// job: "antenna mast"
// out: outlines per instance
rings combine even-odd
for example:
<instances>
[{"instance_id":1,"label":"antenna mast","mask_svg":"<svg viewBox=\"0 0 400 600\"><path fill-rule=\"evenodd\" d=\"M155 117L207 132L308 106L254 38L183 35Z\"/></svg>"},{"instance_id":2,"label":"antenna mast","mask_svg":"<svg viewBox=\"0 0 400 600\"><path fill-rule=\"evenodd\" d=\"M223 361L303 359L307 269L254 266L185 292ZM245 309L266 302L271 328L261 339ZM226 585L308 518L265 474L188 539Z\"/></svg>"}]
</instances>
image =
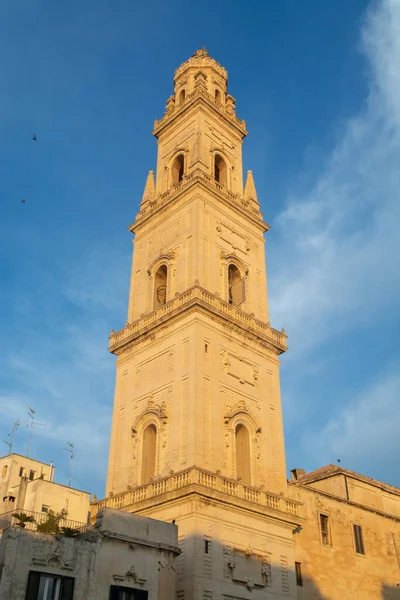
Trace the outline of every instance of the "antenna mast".
<instances>
[{"instance_id":1,"label":"antenna mast","mask_svg":"<svg viewBox=\"0 0 400 600\"><path fill-rule=\"evenodd\" d=\"M14 437L15 432L20 424L20 420L18 418L17 421L14 422L11 434L8 434L8 437L10 437L10 441L6 441L5 439L5 442L9 447L8 455L9 454L10 456L12 449Z\"/></svg>"},{"instance_id":2,"label":"antenna mast","mask_svg":"<svg viewBox=\"0 0 400 600\"><path fill-rule=\"evenodd\" d=\"M26 426L29 427L28 441L26 453L26 457L28 457L30 448L32 433L33 426L46 426L45 424L41 424L36 422L34 422L35 414L35 409L29 406L27 414L31 420L30 425Z\"/></svg>"},{"instance_id":3,"label":"antenna mast","mask_svg":"<svg viewBox=\"0 0 400 600\"><path fill-rule=\"evenodd\" d=\"M74 444L68 441L65 442L68 446L68 448L63 447L65 448L63 449L70 453L69 465L68 478L68 487L71 487L72 475L72 469L74 456Z\"/></svg>"}]
</instances>

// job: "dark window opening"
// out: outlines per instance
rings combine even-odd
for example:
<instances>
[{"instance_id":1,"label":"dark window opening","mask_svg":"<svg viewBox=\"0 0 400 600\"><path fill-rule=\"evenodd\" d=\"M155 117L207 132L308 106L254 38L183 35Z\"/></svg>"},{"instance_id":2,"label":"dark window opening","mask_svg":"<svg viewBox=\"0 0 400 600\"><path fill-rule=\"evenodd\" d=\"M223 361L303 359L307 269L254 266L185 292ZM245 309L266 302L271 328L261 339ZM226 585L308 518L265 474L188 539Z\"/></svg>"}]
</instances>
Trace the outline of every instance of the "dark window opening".
<instances>
[{"instance_id":1,"label":"dark window opening","mask_svg":"<svg viewBox=\"0 0 400 600\"><path fill-rule=\"evenodd\" d=\"M35 475L35 471L31 470L30 471L29 476L29 480L33 481L31 480L33 480Z\"/></svg>"},{"instance_id":2,"label":"dark window opening","mask_svg":"<svg viewBox=\"0 0 400 600\"><path fill-rule=\"evenodd\" d=\"M50 512L49 511L49 508L51 507L44 505L42 505L42 507L41 512L46 513Z\"/></svg>"},{"instance_id":3,"label":"dark window opening","mask_svg":"<svg viewBox=\"0 0 400 600\"><path fill-rule=\"evenodd\" d=\"M241 304L245 301L245 280L241 276L239 269L233 264L230 264L228 268L228 280L229 300L229 304L237 306Z\"/></svg>"},{"instance_id":4,"label":"dark window opening","mask_svg":"<svg viewBox=\"0 0 400 600\"><path fill-rule=\"evenodd\" d=\"M206 554L210 554L211 552L211 541L207 540L204 540L204 553Z\"/></svg>"},{"instance_id":5,"label":"dark window opening","mask_svg":"<svg viewBox=\"0 0 400 600\"><path fill-rule=\"evenodd\" d=\"M173 185L174 185L178 183L183 179L184 173L184 156L183 154L179 154L175 159L173 163L171 171L172 175L172 181Z\"/></svg>"},{"instance_id":6,"label":"dark window opening","mask_svg":"<svg viewBox=\"0 0 400 600\"><path fill-rule=\"evenodd\" d=\"M24 473L24 468L22 467L20 467L19 472L19 477L22 477Z\"/></svg>"},{"instance_id":7,"label":"dark window opening","mask_svg":"<svg viewBox=\"0 0 400 600\"><path fill-rule=\"evenodd\" d=\"M74 578L56 575L42 572L30 571L29 576L25 600L73 600L74 582Z\"/></svg>"},{"instance_id":8,"label":"dark window opening","mask_svg":"<svg viewBox=\"0 0 400 600\"><path fill-rule=\"evenodd\" d=\"M296 583L297 586L303 586L302 576L301 567L301 563L299 562L295 562Z\"/></svg>"},{"instance_id":9,"label":"dark window opening","mask_svg":"<svg viewBox=\"0 0 400 600\"><path fill-rule=\"evenodd\" d=\"M206 355L208 352L208 345L206 342L204 345L204 351Z\"/></svg>"},{"instance_id":10,"label":"dark window opening","mask_svg":"<svg viewBox=\"0 0 400 600\"><path fill-rule=\"evenodd\" d=\"M326 515L320 514L320 519L321 537L321 541L323 545L330 545L330 541L329 522L329 517Z\"/></svg>"},{"instance_id":11,"label":"dark window opening","mask_svg":"<svg viewBox=\"0 0 400 600\"><path fill-rule=\"evenodd\" d=\"M110 588L110 597L109 595L110 600L148 600L148 591L119 586L113 585Z\"/></svg>"},{"instance_id":12,"label":"dark window opening","mask_svg":"<svg viewBox=\"0 0 400 600\"><path fill-rule=\"evenodd\" d=\"M185 99L185 90L183 90L185 89L181 90L179 97L179 103L182 103Z\"/></svg>"},{"instance_id":13,"label":"dark window opening","mask_svg":"<svg viewBox=\"0 0 400 600\"><path fill-rule=\"evenodd\" d=\"M215 100L219 103L221 103L221 95L220 91L216 89L215 92Z\"/></svg>"},{"instance_id":14,"label":"dark window opening","mask_svg":"<svg viewBox=\"0 0 400 600\"><path fill-rule=\"evenodd\" d=\"M225 162L223 158L219 155L215 155L214 164L214 176L216 181L222 185L227 185L227 167Z\"/></svg>"},{"instance_id":15,"label":"dark window opening","mask_svg":"<svg viewBox=\"0 0 400 600\"><path fill-rule=\"evenodd\" d=\"M360 554L365 554L365 549L364 545L362 527L358 525L353 525L354 538L355 542L355 548L357 553Z\"/></svg>"},{"instance_id":16,"label":"dark window opening","mask_svg":"<svg viewBox=\"0 0 400 600\"><path fill-rule=\"evenodd\" d=\"M154 309L158 308L166 303L167 293L167 284L168 270L166 265L161 265L157 271L155 275L154 290Z\"/></svg>"}]
</instances>

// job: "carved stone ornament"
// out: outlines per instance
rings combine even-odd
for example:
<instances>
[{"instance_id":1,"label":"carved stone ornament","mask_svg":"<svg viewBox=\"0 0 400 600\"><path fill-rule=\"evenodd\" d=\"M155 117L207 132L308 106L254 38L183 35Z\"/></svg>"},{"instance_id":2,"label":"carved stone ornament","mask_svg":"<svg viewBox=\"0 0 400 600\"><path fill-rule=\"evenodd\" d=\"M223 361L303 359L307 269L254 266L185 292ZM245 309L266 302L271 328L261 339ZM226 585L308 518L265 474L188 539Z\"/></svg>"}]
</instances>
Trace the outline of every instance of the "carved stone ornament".
<instances>
[{"instance_id":1,"label":"carved stone ornament","mask_svg":"<svg viewBox=\"0 0 400 600\"><path fill-rule=\"evenodd\" d=\"M146 583L147 579L148 578L140 577L136 572L135 565L131 565L133 566L124 574L114 574L113 577L115 583L116 583L133 580L136 584L142 585Z\"/></svg>"},{"instance_id":2,"label":"carved stone ornament","mask_svg":"<svg viewBox=\"0 0 400 600\"><path fill-rule=\"evenodd\" d=\"M59 542L45 554L40 555L40 554L33 557L32 562L34 565L47 566L55 566L60 569L67 570L72 570L75 568L76 556L73 549L73 545L69 544L69 547L66 547L66 540L63 540L63 543Z\"/></svg>"}]
</instances>

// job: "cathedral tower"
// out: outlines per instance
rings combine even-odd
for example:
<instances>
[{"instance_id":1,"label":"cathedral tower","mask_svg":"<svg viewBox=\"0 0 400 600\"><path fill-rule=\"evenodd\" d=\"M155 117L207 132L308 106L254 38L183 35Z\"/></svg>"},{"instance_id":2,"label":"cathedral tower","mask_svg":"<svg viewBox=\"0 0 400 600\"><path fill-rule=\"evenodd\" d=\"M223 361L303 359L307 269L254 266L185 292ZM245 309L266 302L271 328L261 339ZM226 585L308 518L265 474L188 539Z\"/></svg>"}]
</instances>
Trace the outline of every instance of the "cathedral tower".
<instances>
[{"instance_id":1,"label":"cathedral tower","mask_svg":"<svg viewBox=\"0 0 400 600\"><path fill-rule=\"evenodd\" d=\"M110 333L110 351L117 356L115 396L107 484L107 497L93 506L94 511L105 505L178 523L182 552L177 569L177 598L181 600L236 599L296 596L292 532L301 522L298 503L286 498L286 473L279 379L279 355L286 350L286 334L273 329L269 324L264 241L268 225L263 221L251 171L247 175L243 189L242 141L246 134L245 122L236 117L235 100L227 91L227 71L201 49L175 71L174 93L168 100L164 116L153 125L158 144L157 170L148 174L139 213L130 229L135 234L127 324L121 331Z\"/></svg>"}]
</instances>

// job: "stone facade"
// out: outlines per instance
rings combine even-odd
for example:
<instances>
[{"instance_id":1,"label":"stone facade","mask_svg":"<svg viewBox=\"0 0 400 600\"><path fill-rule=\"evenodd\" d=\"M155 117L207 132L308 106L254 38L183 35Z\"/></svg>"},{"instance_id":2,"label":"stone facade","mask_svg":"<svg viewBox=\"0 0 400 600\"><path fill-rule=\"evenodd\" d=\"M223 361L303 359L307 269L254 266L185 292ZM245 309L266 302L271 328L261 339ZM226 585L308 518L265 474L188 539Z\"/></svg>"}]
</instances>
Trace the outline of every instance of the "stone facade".
<instances>
[{"instance_id":1,"label":"stone facade","mask_svg":"<svg viewBox=\"0 0 400 600\"><path fill-rule=\"evenodd\" d=\"M138 600L175 600L175 559L179 552L177 545L177 526L111 509L104 509L98 513L95 525L76 538L43 534L12 527L3 532L0 543L0 599L5 600L34 600L45 597L40 586L40 577L58 578L62 587L61 594L55 596L64 600L107 600L123 596L110 596L112 585L115 594L122 588L135 593Z\"/></svg>"},{"instance_id":2,"label":"stone facade","mask_svg":"<svg viewBox=\"0 0 400 600\"><path fill-rule=\"evenodd\" d=\"M302 502L305 520L300 531L295 533L295 560L300 564L302 583L298 588L298 600L338 600L356 598L364 600L400 600L400 489L390 486L334 465L329 465L316 471L298 476L297 470L293 471L294 480L289 484L289 494L295 499Z\"/></svg>"}]
</instances>

